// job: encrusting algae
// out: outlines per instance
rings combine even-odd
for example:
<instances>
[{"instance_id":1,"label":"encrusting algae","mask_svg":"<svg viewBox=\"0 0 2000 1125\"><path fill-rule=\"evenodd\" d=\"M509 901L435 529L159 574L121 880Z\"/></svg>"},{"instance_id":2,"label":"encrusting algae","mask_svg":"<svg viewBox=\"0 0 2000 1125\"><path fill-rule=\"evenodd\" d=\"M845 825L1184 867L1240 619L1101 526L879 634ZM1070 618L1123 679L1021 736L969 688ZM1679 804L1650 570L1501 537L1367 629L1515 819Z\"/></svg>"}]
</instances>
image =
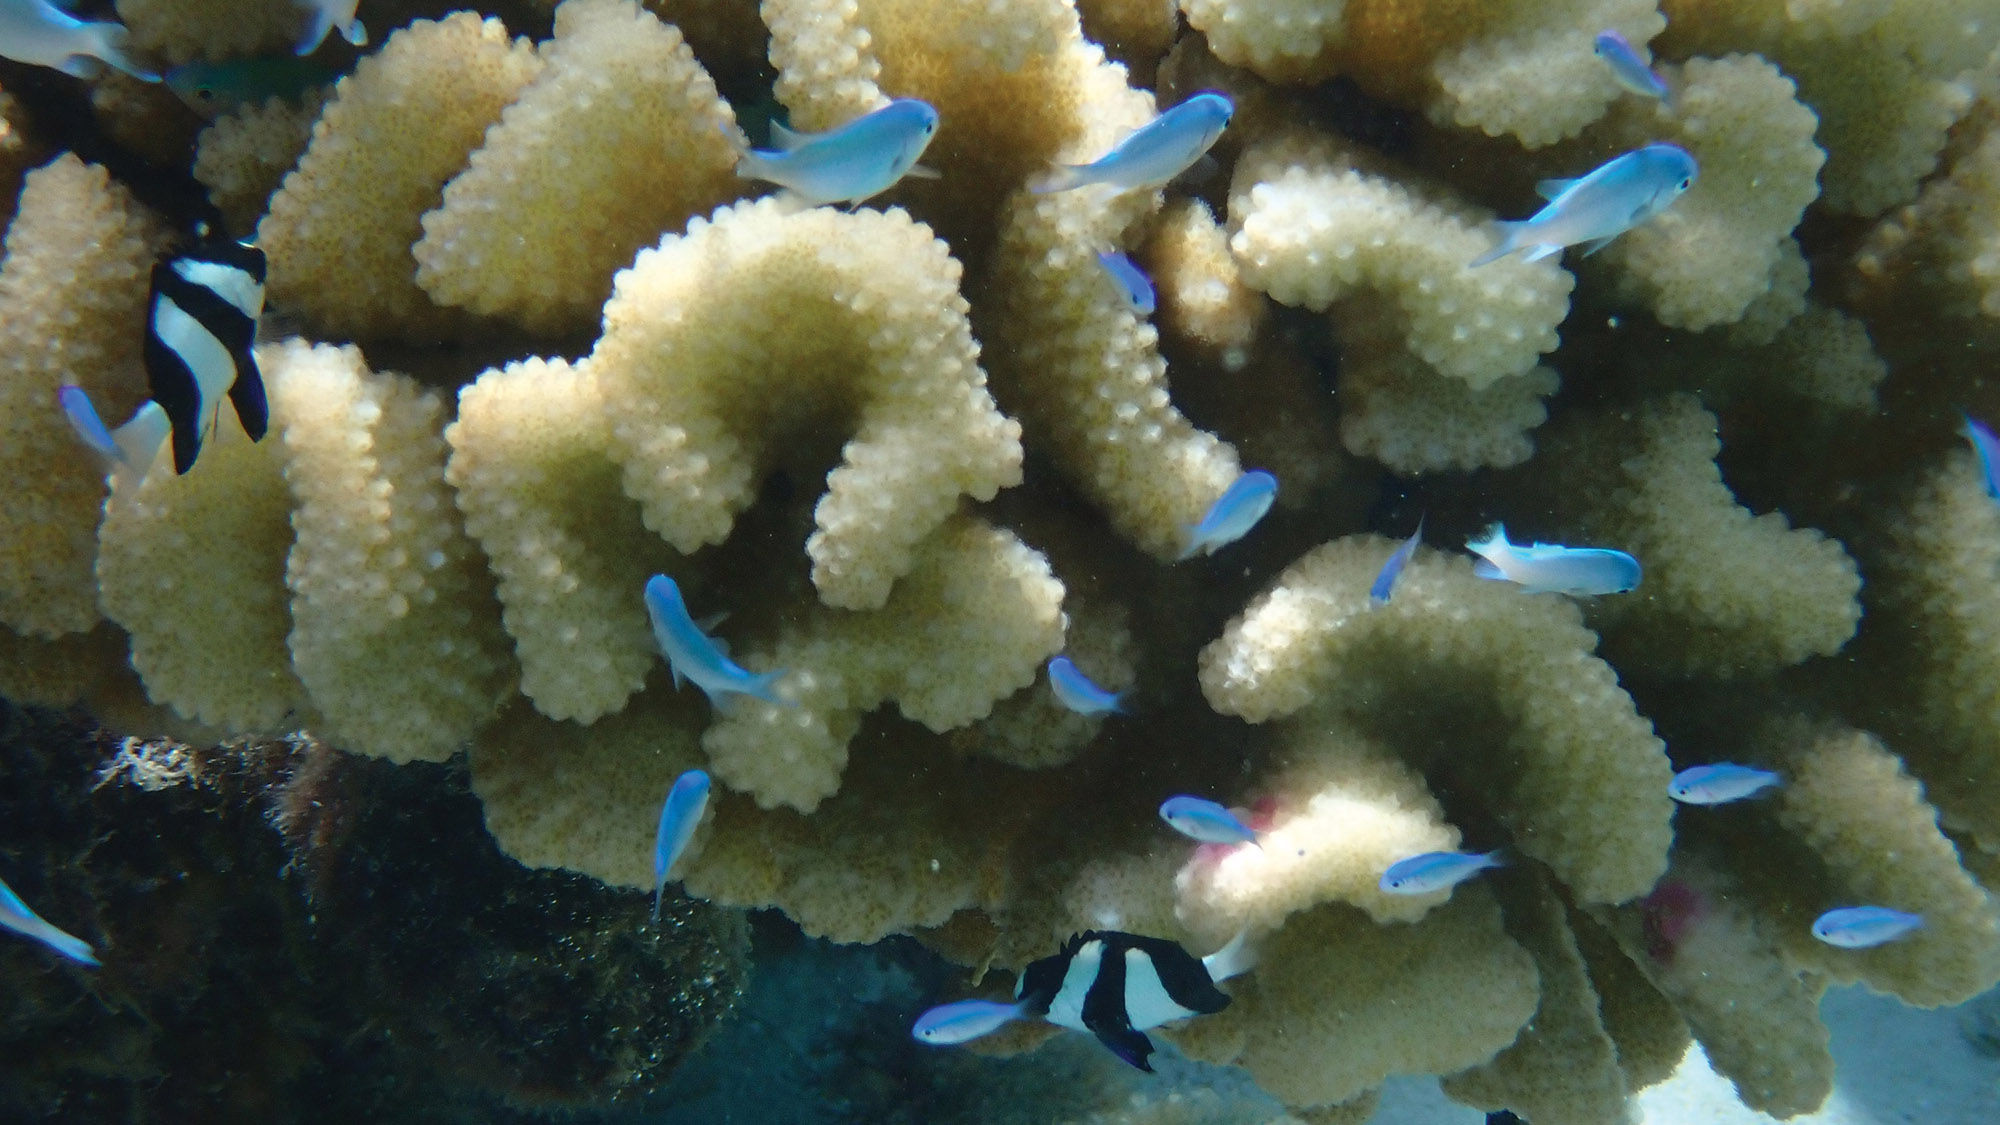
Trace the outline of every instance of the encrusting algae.
<instances>
[{"instance_id":1,"label":"encrusting algae","mask_svg":"<svg viewBox=\"0 0 2000 1125\"><path fill-rule=\"evenodd\" d=\"M189 473L165 458L113 489L61 418L56 388L79 384L114 426L146 397L147 270L194 220L67 152L26 173L0 262L0 421L10 484L0 505L0 685L26 701L85 704L133 733L273 734L303 727L346 750L405 762L466 755L490 833L516 859L650 892L659 797L687 770L712 772L716 793L673 874L692 896L782 910L812 934L858 943L907 932L966 965L1017 973L1081 930L1126 930L1213 951L1242 931L1260 956L1225 1010L1161 1031L1193 1057L1238 1064L1303 1120L1365 1120L1388 1076L1438 1073L1451 1097L1551 1125L1621 1120L1694 1038L1752 1108L1796 1116L1825 1100L1833 1069L1816 1002L1829 981L1858 981L1922 1006L1955 1003L2000 981L2000 813L2000 509L1958 431L2000 414L2000 23L1969 0L1822 4L1688 0L1180 0L1180 12L1119 0L565 0L422 18L369 4L370 45L330 91L242 107L205 126L188 171L210 194L205 218L269 255L268 435L253 444L227 408ZM775 114L799 132L832 129L901 98L937 110L920 176L851 207L818 207L735 174ZM1701 169L1673 204L1602 250L1470 266L1561 181L1647 144L1678 145ZM1236 107L1209 159L1165 187L1030 192L1054 164L1089 164L1162 111L1212 88ZM299 13L266 0L120 1L135 52L157 65L290 50ZM1644 569L1637 589L1579 601L1481 577L1458 546L1499 522L1518 540L1622 549ZM661 668L640 590L661 573L774 697L712 704ZM1191 527L1251 469L1277 477L1277 506L1242 540L1181 562ZM1676 770L1727 761L1783 779L1756 801L1677 807L1666 790ZM1385 894L1377 879L1403 858L1502 851L1505 865L1446 892ZM1920 930L1869 950L1814 941L1816 915L1861 902L1922 915ZM1237 811L1258 844L1189 846L1154 811L1182 792ZM1083 717L1057 706L1041 669L1059 653L1124 699L1124 713ZM1592 48L1600 32L1622 34L1669 96L1630 92ZM1103 272L1123 252L1158 289L1150 316ZM172 94L132 82L101 114L168 113ZM1421 517L1423 536L1385 601L1369 589ZM8 101L9 137L34 116Z\"/></svg>"}]
</instances>

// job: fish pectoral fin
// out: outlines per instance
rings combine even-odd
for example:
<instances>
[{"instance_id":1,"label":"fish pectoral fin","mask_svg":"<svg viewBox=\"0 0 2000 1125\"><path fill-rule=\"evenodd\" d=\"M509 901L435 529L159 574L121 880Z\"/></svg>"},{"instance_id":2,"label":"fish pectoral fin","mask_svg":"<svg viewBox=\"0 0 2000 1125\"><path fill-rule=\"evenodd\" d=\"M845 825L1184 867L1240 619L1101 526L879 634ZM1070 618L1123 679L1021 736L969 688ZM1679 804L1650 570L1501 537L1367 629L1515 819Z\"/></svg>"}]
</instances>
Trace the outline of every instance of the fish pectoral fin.
<instances>
[{"instance_id":1,"label":"fish pectoral fin","mask_svg":"<svg viewBox=\"0 0 2000 1125\"><path fill-rule=\"evenodd\" d=\"M1615 240L1618 236L1613 235L1593 240L1583 244L1582 256L1586 257L1594 254Z\"/></svg>"},{"instance_id":2,"label":"fish pectoral fin","mask_svg":"<svg viewBox=\"0 0 2000 1125\"><path fill-rule=\"evenodd\" d=\"M1538 196L1546 201L1553 201L1576 184L1577 180L1573 178L1552 178L1543 180L1537 183L1535 189Z\"/></svg>"},{"instance_id":3,"label":"fish pectoral fin","mask_svg":"<svg viewBox=\"0 0 2000 1125\"><path fill-rule=\"evenodd\" d=\"M105 71L105 63L89 55L75 54L65 59L54 68L69 76L87 80L99 77Z\"/></svg>"},{"instance_id":4,"label":"fish pectoral fin","mask_svg":"<svg viewBox=\"0 0 2000 1125\"><path fill-rule=\"evenodd\" d=\"M935 180L944 178L942 172L935 168L919 163L914 163L905 171L905 176L911 178Z\"/></svg>"},{"instance_id":5,"label":"fish pectoral fin","mask_svg":"<svg viewBox=\"0 0 2000 1125\"><path fill-rule=\"evenodd\" d=\"M1128 1027L1118 1029L1092 1028L1093 1032L1101 1043L1119 1058L1138 1069L1150 1073L1154 1072L1148 1060L1155 1047L1144 1033Z\"/></svg>"}]
</instances>

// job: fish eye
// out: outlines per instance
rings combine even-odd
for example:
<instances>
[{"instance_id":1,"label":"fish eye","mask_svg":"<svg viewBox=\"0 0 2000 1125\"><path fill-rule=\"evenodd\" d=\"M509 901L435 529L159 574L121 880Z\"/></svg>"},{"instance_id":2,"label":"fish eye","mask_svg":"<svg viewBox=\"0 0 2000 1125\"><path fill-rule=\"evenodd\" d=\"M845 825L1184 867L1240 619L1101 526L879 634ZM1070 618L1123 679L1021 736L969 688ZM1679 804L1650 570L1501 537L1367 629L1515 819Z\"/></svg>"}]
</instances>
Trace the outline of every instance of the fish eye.
<instances>
[{"instance_id":1,"label":"fish eye","mask_svg":"<svg viewBox=\"0 0 2000 1125\"><path fill-rule=\"evenodd\" d=\"M1686 177L1681 180L1679 184L1679 189L1683 191L1687 190L1691 187L1692 179L1691 177Z\"/></svg>"}]
</instances>

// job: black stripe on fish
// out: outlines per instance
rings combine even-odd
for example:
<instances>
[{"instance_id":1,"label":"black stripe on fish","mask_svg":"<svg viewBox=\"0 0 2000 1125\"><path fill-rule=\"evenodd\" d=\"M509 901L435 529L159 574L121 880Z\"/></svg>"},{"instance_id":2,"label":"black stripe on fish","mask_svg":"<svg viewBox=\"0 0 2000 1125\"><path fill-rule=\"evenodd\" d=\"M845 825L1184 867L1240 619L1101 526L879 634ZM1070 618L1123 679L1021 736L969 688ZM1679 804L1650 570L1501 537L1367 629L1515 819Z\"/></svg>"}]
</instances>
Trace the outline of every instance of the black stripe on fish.
<instances>
[{"instance_id":1,"label":"black stripe on fish","mask_svg":"<svg viewBox=\"0 0 2000 1125\"><path fill-rule=\"evenodd\" d=\"M1151 1071L1148 1059L1154 1048L1142 1030L1183 1018L1222 1011L1231 999L1216 987L1203 963L1173 941L1114 931L1090 931L1070 937L1056 954L1030 964L1023 973L1017 997L1024 1002L1028 1013L1092 1032L1109 1049L1136 1068ZM1087 968L1088 980L1073 971Z\"/></svg>"},{"instance_id":2,"label":"black stripe on fish","mask_svg":"<svg viewBox=\"0 0 2000 1125\"><path fill-rule=\"evenodd\" d=\"M158 262L152 272L152 294L143 351L151 396L162 407L171 422L176 471L185 474L193 465L220 402L204 401L203 384L225 390L247 435L259 441L268 429L268 406L253 351L267 266L262 250L242 243L215 241Z\"/></svg>"}]
</instances>

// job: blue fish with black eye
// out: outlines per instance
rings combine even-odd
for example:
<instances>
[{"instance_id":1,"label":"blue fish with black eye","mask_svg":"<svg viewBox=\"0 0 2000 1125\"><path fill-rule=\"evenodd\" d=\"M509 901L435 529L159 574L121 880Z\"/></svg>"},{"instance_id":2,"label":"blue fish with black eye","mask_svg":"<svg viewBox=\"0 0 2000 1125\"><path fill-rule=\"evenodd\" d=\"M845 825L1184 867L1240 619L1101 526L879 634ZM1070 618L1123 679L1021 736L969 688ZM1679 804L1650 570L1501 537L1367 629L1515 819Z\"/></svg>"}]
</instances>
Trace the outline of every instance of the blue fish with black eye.
<instances>
[{"instance_id":1,"label":"blue fish with black eye","mask_svg":"<svg viewBox=\"0 0 2000 1125\"><path fill-rule=\"evenodd\" d=\"M1671 106L1672 102L1670 89L1665 81L1649 67L1629 41L1616 30L1605 30L1595 37L1593 48L1596 55L1605 62L1613 77L1621 87L1636 94L1657 99Z\"/></svg>"},{"instance_id":2,"label":"blue fish with black eye","mask_svg":"<svg viewBox=\"0 0 2000 1125\"><path fill-rule=\"evenodd\" d=\"M685 678L705 691L713 705L721 706L730 694L748 695L777 705L786 702L773 690L783 671L754 674L731 661L722 645L705 633L691 617L677 584L666 575L654 575L645 585L644 600L657 643L668 660L677 689Z\"/></svg>"},{"instance_id":3,"label":"blue fish with black eye","mask_svg":"<svg viewBox=\"0 0 2000 1125\"><path fill-rule=\"evenodd\" d=\"M1378 880L1379 889L1386 893L1402 895L1418 895L1447 890L1485 870L1505 866L1501 851L1487 853L1433 852L1407 858L1391 865Z\"/></svg>"},{"instance_id":4,"label":"blue fish with black eye","mask_svg":"<svg viewBox=\"0 0 2000 1125\"><path fill-rule=\"evenodd\" d=\"M0 926L26 937L39 941L70 960L89 967L100 967L100 962L89 944L49 923L28 907L4 880L0 880Z\"/></svg>"},{"instance_id":5,"label":"blue fish with black eye","mask_svg":"<svg viewBox=\"0 0 2000 1125\"><path fill-rule=\"evenodd\" d=\"M1671 779L1668 789L1670 798L1684 804L1712 806L1746 799L1781 783L1781 777L1774 772L1731 763L1714 763L1687 768L1679 772Z\"/></svg>"},{"instance_id":6,"label":"blue fish with black eye","mask_svg":"<svg viewBox=\"0 0 2000 1125\"><path fill-rule=\"evenodd\" d=\"M165 74L165 84L190 108L210 119L246 106L260 104L273 98L296 102L310 91L336 82L341 74L330 66L289 55L192 62L173 67Z\"/></svg>"},{"instance_id":7,"label":"blue fish with black eye","mask_svg":"<svg viewBox=\"0 0 2000 1125\"><path fill-rule=\"evenodd\" d=\"M1482 557L1473 570L1479 578L1512 582L1532 592L1591 596L1627 592L1639 585L1642 570L1636 558L1623 551L1603 548L1579 548L1539 543L1524 546L1508 543L1504 525L1495 524L1483 539L1468 541L1466 549Z\"/></svg>"},{"instance_id":8,"label":"blue fish with black eye","mask_svg":"<svg viewBox=\"0 0 2000 1125\"><path fill-rule=\"evenodd\" d=\"M158 82L160 76L136 63L127 53L128 29L116 22L89 22L76 19L56 5L42 0L0 0L0 56L22 63L52 68L74 77L88 79L98 77L107 65L144 82Z\"/></svg>"},{"instance_id":9,"label":"blue fish with black eye","mask_svg":"<svg viewBox=\"0 0 2000 1125\"><path fill-rule=\"evenodd\" d=\"M1029 186L1035 194L1066 191L1092 184L1107 184L1122 191L1160 186L1175 178L1204 156L1224 131L1233 113L1233 103L1226 95L1213 91L1199 93L1176 105L1126 137L1107 154L1092 163L1081 165L1059 165Z\"/></svg>"},{"instance_id":10,"label":"blue fish with black eye","mask_svg":"<svg viewBox=\"0 0 2000 1125\"><path fill-rule=\"evenodd\" d=\"M1811 931L1814 937L1823 943L1840 948L1857 949L1869 948L1902 938L1924 927L1924 920L1921 915L1879 906L1861 906L1829 910L1818 917L1812 924Z\"/></svg>"},{"instance_id":11,"label":"blue fish with black eye","mask_svg":"<svg viewBox=\"0 0 2000 1125\"><path fill-rule=\"evenodd\" d=\"M1098 254L1098 260L1134 312L1141 317L1149 316L1156 310L1156 296L1154 287L1145 274L1123 252L1109 251Z\"/></svg>"},{"instance_id":12,"label":"blue fish with black eye","mask_svg":"<svg viewBox=\"0 0 2000 1125\"><path fill-rule=\"evenodd\" d=\"M1421 516L1414 533L1396 549L1385 562L1370 589L1371 603L1378 605L1389 604L1395 583L1420 543L1424 520Z\"/></svg>"},{"instance_id":13,"label":"blue fish with black eye","mask_svg":"<svg viewBox=\"0 0 2000 1125\"><path fill-rule=\"evenodd\" d=\"M1051 687L1059 701L1068 709L1080 715L1096 716L1123 712L1123 694L1110 692L1098 686L1079 670L1067 656L1058 656L1051 659L1046 667Z\"/></svg>"},{"instance_id":14,"label":"blue fish with black eye","mask_svg":"<svg viewBox=\"0 0 2000 1125\"><path fill-rule=\"evenodd\" d=\"M1022 1002L1007 1003L982 1000L965 1000L936 1006L922 1013L912 1027L912 1038L935 1047L962 1044L992 1033L1026 1014L1027 1005Z\"/></svg>"},{"instance_id":15,"label":"blue fish with black eye","mask_svg":"<svg viewBox=\"0 0 2000 1125\"><path fill-rule=\"evenodd\" d=\"M711 792L711 783L708 773L698 768L683 772L672 785L663 803L657 828L654 859L655 893L652 921L658 924L664 887L675 863L685 851L701 820Z\"/></svg>"},{"instance_id":16,"label":"blue fish with black eye","mask_svg":"<svg viewBox=\"0 0 2000 1125\"><path fill-rule=\"evenodd\" d=\"M815 204L863 201L890 188L907 175L935 177L936 173L916 164L939 128L939 114L930 104L916 99L899 99L830 131L813 134L794 132L775 122L771 122L772 150L746 150L739 155L736 171L743 178L776 183Z\"/></svg>"},{"instance_id":17,"label":"blue fish with black eye","mask_svg":"<svg viewBox=\"0 0 2000 1125\"><path fill-rule=\"evenodd\" d=\"M1962 415L1965 424L1963 434L1971 444L1979 460L1983 480L1989 497L2000 501L2000 437L1996 437L1992 430L1969 415Z\"/></svg>"},{"instance_id":18,"label":"blue fish with black eye","mask_svg":"<svg viewBox=\"0 0 2000 1125\"><path fill-rule=\"evenodd\" d=\"M1549 203L1526 221L1498 222L1502 236L1498 245L1469 264L1478 267L1520 250L1528 262L1560 253L1567 245L1584 244L1586 255L1595 253L1625 232L1657 216L1694 185L1699 169L1694 156L1677 146L1659 142L1617 157L1580 178L1544 180L1535 189Z\"/></svg>"},{"instance_id":19,"label":"blue fish with black eye","mask_svg":"<svg viewBox=\"0 0 2000 1125\"><path fill-rule=\"evenodd\" d=\"M1214 801L1190 795L1177 795L1164 800L1158 811L1162 819L1178 833L1200 842L1222 844L1258 844L1258 833L1245 824L1235 813Z\"/></svg>"},{"instance_id":20,"label":"blue fish with black eye","mask_svg":"<svg viewBox=\"0 0 2000 1125\"><path fill-rule=\"evenodd\" d=\"M1240 475L1210 507L1198 523L1187 528L1188 543L1176 561L1183 561L1199 554L1211 554L1243 537L1268 513L1275 500L1279 483L1273 475L1261 470L1253 470Z\"/></svg>"}]
</instances>

